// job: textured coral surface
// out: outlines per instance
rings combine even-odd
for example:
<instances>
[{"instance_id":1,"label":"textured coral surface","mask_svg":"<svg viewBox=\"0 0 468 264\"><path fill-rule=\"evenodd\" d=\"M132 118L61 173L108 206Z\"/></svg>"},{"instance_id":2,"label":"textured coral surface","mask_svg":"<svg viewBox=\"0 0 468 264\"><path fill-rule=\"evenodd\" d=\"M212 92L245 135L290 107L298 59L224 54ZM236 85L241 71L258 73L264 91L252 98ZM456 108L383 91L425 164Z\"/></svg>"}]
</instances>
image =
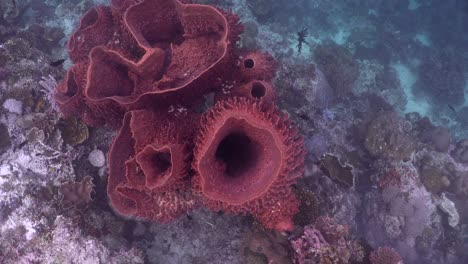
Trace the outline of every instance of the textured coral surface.
<instances>
[{"instance_id":1,"label":"textured coral surface","mask_svg":"<svg viewBox=\"0 0 468 264\"><path fill-rule=\"evenodd\" d=\"M106 123L117 127L124 112L129 109L141 108L150 106L156 108L166 107L173 103L184 104L193 104L196 98L215 87L210 82L212 75L227 57L229 41L228 37L235 38L236 21L229 22L227 17L215 8L207 5L183 4L176 0L164 1L145 0L137 3L130 1L112 1L110 7L99 6L91 9L82 17L80 24L68 42L68 53L76 65L68 71L66 80L57 89L56 97L63 114L82 116L89 125L99 126Z\"/></svg>"},{"instance_id":2,"label":"textured coral surface","mask_svg":"<svg viewBox=\"0 0 468 264\"><path fill-rule=\"evenodd\" d=\"M194 179L195 185L208 207L217 210L224 210L236 213L250 213L268 228L285 229L292 229L292 217L298 210L298 202L290 187L303 172L304 152L302 139L297 139L297 130L291 129L288 117L273 108L263 111L259 103L253 103L249 100L244 98L233 98L218 103L202 117L201 128L197 135L193 166L197 173Z\"/></svg>"},{"instance_id":3,"label":"textured coral surface","mask_svg":"<svg viewBox=\"0 0 468 264\"><path fill-rule=\"evenodd\" d=\"M297 129L290 127L289 118L274 107L275 91L270 82L275 75L276 61L268 53L240 51L234 45L241 28L234 16L207 5L186 4L176 1L143 0L139 1L112 1L110 7L98 6L91 9L81 18L80 25L68 41L68 52L75 64L69 69L65 79L57 88L55 97L63 114L82 118L89 125L99 126L104 124L117 125L122 115L127 111L121 128L110 149L108 191L112 206L121 214L163 222L174 220L196 206L203 200L211 209L237 213L251 213L268 228L293 229L292 217L298 210L298 202L289 186L303 173L304 152L302 141L297 138ZM216 91L218 103L204 115L204 120L199 124L193 107L209 91ZM196 154L194 166L197 195L192 195L190 164L193 146ZM191 142L194 132L199 134L194 147ZM225 120L226 124L216 124Z\"/></svg>"},{"instance_id":4,"label":"textured coral surface","mask_svg":"<svg viewBox=\"0 0 468 264\"><path fill-rule=\"evenodd\" d=\"M402 263L449 264L468 263L468 125L467 48L468 2L455 0L439 1L217 0L0 0L0 263L211 263L215 264L318 263ZM306 142L293 149L282 141L295 134L295 126ZM296 178L294 166L305 175ZM302 168L302 147L307 149Z\"/></svg>"},{"instance_id":5,"label":"textured coral surface","mask_svg":"<svg viewBox=\"0 0 468 264\"><path fill-rule=\"evenodd\" d=\"M196 202L190 191L187 180L190 168L191 152L189 148L194 126L188 125L198 119L191 116L176 117L162 116L155 113L143 110L136 110L126 114L122 128L112 144L109 155L109 161L110 167L108 185L108 193L112 205L120 214L165 222L173 220L196 206ZM176 127L178 123L186 124L185 130Z\"/></svg>"}]
</instances>

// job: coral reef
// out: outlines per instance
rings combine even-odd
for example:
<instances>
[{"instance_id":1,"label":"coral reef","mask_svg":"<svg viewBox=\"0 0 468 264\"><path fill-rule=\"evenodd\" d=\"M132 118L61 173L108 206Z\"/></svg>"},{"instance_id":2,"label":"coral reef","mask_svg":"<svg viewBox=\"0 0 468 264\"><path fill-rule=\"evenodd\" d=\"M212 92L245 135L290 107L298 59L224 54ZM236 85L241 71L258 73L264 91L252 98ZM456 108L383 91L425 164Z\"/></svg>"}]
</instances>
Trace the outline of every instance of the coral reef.
<instances>
[{"instance_id":1,"label":"coral reef","mask_svg":"<svg viewBox=\"0 0 468 264\"><path fill-rule=\"evenodd\" d=\"M74 168L74 163L83 157L82 149L74 149L69 145L65 144L58 125L60 121L55 113L34 112L36 108L27 104L28 95L24 93L15 95L16 100L24 102L21 111L13 111L9 108L0 110L0 120L3 133L2 138L6 134L9 140L0 159L0 233L1 239L0 262L5 263L74 263L86 261L92 262L108 260L113 262L126 261L134 263L143 263L142 251L132 247L123 246L118 249L110 247L108 242L112 243L120 240L113 235L107 237L107 242L94 236L89 236L73 218L65 216L61 208L77 212L92 207L91 191L93 190L92 177L81 177L82 169L77 173ZM12 95L8 88L2 87L2 94L8 96ZM39 94L41 87L38 83L33 89ZM39 66L38 70L46 72L48 66ZM100 212L99 218L104 218L104 214Z\"/></svg>"},{"instance_id":2,"label":"coral reef","mask_svg":"<svg viewBox=\"0 0 468 264\"><path fill-rule=\"evenodd\" d=\"M58 217L54 223L54 229L50 236L50 241L36 241L40 246L38 250L42 251L44 255L41 257L36 257L32 254L22 259L27 263L39 262L52 263L56 262L65 263L96 263L108 261L114 263L144 263L144 258L140 250L133 248L121 248L115 251L110 251L102 242L95 238L91 237L82 236L80 229L75 227L71 221L63 217Z\"/></svg>"},{"instance_id":3,"label":"coral reef","mask_svg":"<svg viewBox=\"0 0 468 264\"><path fill-rule=\"evenodd\" d=\"M374 204L368 204L366 210L366 218L368 216L369 228L366 232L366 237L371 245L388 245L394 247L403 257L409 261L416 261L418 252L423 243L427 243L423 247L430 247L431 244L435 243L433 239L441 234L441 221L440 216L436 214L437 209L431 195L419 182L417 171L412 164L400 164L390 169L394 176L398 177L397 183L389 183L382 186L382 196L378 198L372 192L367 194L368 201ZM428 235L423 242L418 239L416 239L424 234ZM383 214L378 211L387 211Z\"/></svg>"},{"instance_id":4,"label":"coral reef","mask_svg":"<svg viewBox=\"0 0 468 264\"><path fill-rule=\"evenodd\" d=\"M408 133L407 123L392 112L384 112L374 119L369 125L365 142L366 148L372 156L387 158L398 160L408 160L415 149L414 142L410 135Z\"/></svg>"},{"instance_id":5,"label":"coral reef","mask_svg":"<svg viewBox=\"0 0 468 264\"><path fill-rule=\"evenodd\" d=\"M354 187L355 177L352 171L353 167L351 165L347 164L342 165L337 157L330 154L326 154L321 157L320 162L320 167L326 175L335 180L340 182L349 187Z\"/></svg>"},{"instance_id":6,"label":"coral reef","mask_svg":"<svg viewBox=\"0 0 468 264\"><path fill-rule=\"evenodd\" d=\"M336 96L341 97L346 96L353 88L355 82L359 75L359 68L352 55L344 48L331 42L330 44L318 46L314 51L314 57L316 62L320 69L322 69Z\"/></svg>"},{"instance_id":7,"label":"coral reef","mask_svg":"<svg viewBox=\"0 0 468 264\"><path fill-rule=\"evenodd\" d=\"M247 248L245 249L245 253L246 263L252 264L262 262L281 264L289 264L291 263L289 251L289 242L287 236L277 231L271 230L266 231L254 227L253 229L246 239Z\"/></svg>"},{"instance_id":8,"label":"coral reef","mask_svg":"<svg viewBox=\"0 0 468 264\"><path fill-rule=\"evenodd\" d=\"M462 140L457 143L455 148L452 152L452 157L453 155L455 159L462 163L467 164L468 162L468 140Z\"/></svg>"},{"instance_id":9,"label":"coral reef","mask_svg":"<svg viewBox=\"0 0 468 264\"><path fill-rule=\"evenodd\" d=\"M303 234L291 240L292 253L293 263L301 264L308 263L317 263L321 264L330 263L339 263L362 262L365 256L364 250L357 241L350 240L348 237L348 230L346 226L337 224L333 218L322 216L317 219L314 225L309 225L304 228Z\"/></svg>"},{"instance_id":10,"label":"coral reef","mask_svg":"<svg viewBox=\"0 0 468 264\"><path fill-rule=\"evenodd\" d=\"M406 263L449 264L468 263L468 174L467 39L468 5L463 1L444 1L206 0L17 0L0 2L0 263L210 263L219 264L258 263ZM304 135L304 144L296 134Z\"/></svg>"},{"instance_id":11,"label":"coral reef","mask_svg":"<svg viewBox=\"0 0 468 264\"><path fill-rule=\"evenodd\" d=\"M57 86L55 98L62 113L66 116L81 117L86 124L97 126L105 124L117 126L123 113L127 112L123 124L109 152L108 194L112 205L119 214L164 222L174 220L198 205L197 197L192 194L190 182L191 139L196 130L198 136L194 152L195 188L200 195L218 202L206 202L211 209L239 213L251 213L268 228L292 229L292 217L297 211L298 202L289 187L302 173L304 155L301 141L296 138L297 129L291 128L288 118L274 109L275 92L269 82L276 72L276 62L271 55L258 51L238 53L238 65L235 65L235 43L242 28L234 16L207 5L185 4L175 1L144 1L136 3L129 1L112 1L110 7L99 6L91 9L81 18L80 24L68 42L68 53L75 64L68 70L65 80ZM217 91L217 105L204 115L205 119L198 125L192 109L208 91ZM232 144L244 143L246 139L253 144L247 149L236 150ZM237 185L244 190L236 195L225 192ZM266 139L276 140L279 144L261 152L268 143ZM233 123L218 127L215 123L229 117ZM276 196L280 192L288 198L282 205ZM225 66L235 71L228 78ZM233 159L244 151L245 158ZM214 189L212 182L224 183ZM246 97L252 100L234 99L230 97ZM257 127L256 122L264 123L266 127ZM216 169L210 169L211 163L218 164ZM251 112L243 112L242 108L251 108ZM209 136L208 131L213 129L216 134ZM212 152L204 153L207 147ZM223 199L221 193L227 194ZM214 190L222 186L222 190Z\"/></svg>"},{"instance_id":12,"label":"coral reef","mask_svg":"<svg viewBox=\"0 0 468 264\"><path fill-rule=\"evenodd\" d=\"M408 103L407 95L406 95L401 87L401 82L397 73L393 68L384 66L374 59L359 59L357 62L359 66L359 76L357 79L353 89L353 93L356 94L368 93L375 94L381 97L396 110L400 111L404 111Z\"/></svg>"},{"instance_id":13,"label":"coral reef","mask_svg":"<svg viewBox=\"0 0 468 264\"><path fill-rule=\"evenodd\" d=\"M169 263L212 263L216 264L231 263L246 263L241 253L245 246L245 240L249 236L250 228L246 228L250 222L238 217L210 213L202 210L194 212L190 218L185 217L175 222L162 225L156 223L148 226L140 221L134 230L133 236L135 240L134 244L139 247L146 250L147 262L154 263L160 262Z\"/></svg>"},{"instance_id":14,"label":"coral reef","mask_svg":"<svg viewBox=\"0 0 468 264\"><path fill-rule=\"evenodd\" d=\"M288 106L293 105L310 105L311 107L324 108L331 106L335 100L336 96L327 79L322 71L317 65L309 63L298 63L293 60L283 60L280 66L279 74L275 81L275 86L284 88L278 91L279 97L283 104Z\"/></svg>"},{"instance_id":15,"label":"coral reef","mask_svg":"<svg viewBox=\"0 0 468 264\"><path fill-rule=\"evenodd\" d=\"M388 247L379 247L379 248L372 252L371 251L370 258L370 262L373 264L397 264L402 263L402 259L400 255L392 248Z\"/></svg>"},{"instance_id":16,"label":"coral reef","mask_svg":"<svg viewBox=\"0 0 468 264\"><path fill-rule=\"evenodd\" d=\"M442 152L446 152L449 150L451 142L451 137L450 132L447 128L441 127L435 127L430 133L430 140L434 147L436 151Z\"/></svg>"},{"instance_id":17,"label":"coral reef","mask_svg":"<svg viewBox=\"0 0 468 264\"><path fill-rule=\"evenodd\" d=\"M90 203L92 199L91 195L94 186L92 182L92 177L87 176L80 182L66 182L62 184L59 188L58 192L62 196L61 203L62 207L72 207L70 206L79 207L84 207Z\"/></svg>"},{"instance_id":18,"label":"coral reef","mask_svg":"<svg viewBox=\"0 0 468 264\"><path fill-rule=\"evenodd\" d=\"M316 194L309 190L303 188L299 188L295 187L294 191L301 203L299 207L299 212L294 218L294 223L299 226L305 226L311 223L315 223L316 219L320 216L321 207L319 201L319 199Z\"/></svg>"},{"instance_id":19,"label":"coral reef","mask_svg":"<svg viewBox=\"0 0 468 264\"><path fill-rule=\"evenodd\" d=\"M74 146L78 145L86 141L89 137L89 129L84 123L77 119L72 117L72 118L61 119L58 125L65 143Z\"/></svg>"}]
</instances>

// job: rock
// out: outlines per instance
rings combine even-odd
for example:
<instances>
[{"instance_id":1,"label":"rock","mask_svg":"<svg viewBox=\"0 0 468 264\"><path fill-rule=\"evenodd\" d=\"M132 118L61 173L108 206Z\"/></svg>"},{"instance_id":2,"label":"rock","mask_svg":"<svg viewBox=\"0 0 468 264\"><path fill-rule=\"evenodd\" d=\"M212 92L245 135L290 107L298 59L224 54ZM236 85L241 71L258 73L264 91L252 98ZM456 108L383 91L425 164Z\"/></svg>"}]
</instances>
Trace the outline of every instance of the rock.
<instances>
[{"instance_id":1,"label":"rock","mask_svg":"<svg viewBox=\"0 0 468 264\"><path fill-rule=\"evenodd\" d=\"M464 164L468 164L468 139L465 139L458 142L455 148L451 153L452 156L459 162Z\"/></svg>"},{"instance_id":2,"label":"rock","mask_svg":"<svg viewBox=\"0 0 468 264\"><path fill-rule=\"evenodd\" d=\"M433 145L437 152L447 152L449 149L451 141L451 137L450 132L447 128L440 127L436 127L431 133L430 137Z\"/></svg>"},{"instance_id":3,"label":"rock","mask_svg":"<svg viewBox=\"0 0 468 264\"><path fill-rule=\"evenodd\" d=\"M348 164L341 164L338 157L332 154L326 154L321 157L320 162L320 167L324 174L332 179L337 181L343 184L348 187L354 187L355 178L353 172L352 173L353 167Z\"/></svg>"},{"instance_id":4,"label":"rock","mask_svg":"<svg viewBox=\"0 0 468 264\"><path fill-rule=\"evenodd\" d=\"M439 208L448 215L448 221L449 225L453 228L457 226L460 220L460 216L455 206L455 203L446 197L445 194L442 194L438 205Z\"/></svg>"},{"instance_id":5,"label":"rock","mask_svg":"<svg viewBox=\"0 0 468 264\"><path fill-rule=\"evenodd\" d=\"M0 155L9 148L11 144L10 140L10 136L8 130L6 126L0 123Z\"/></svg>"}]
</instances>

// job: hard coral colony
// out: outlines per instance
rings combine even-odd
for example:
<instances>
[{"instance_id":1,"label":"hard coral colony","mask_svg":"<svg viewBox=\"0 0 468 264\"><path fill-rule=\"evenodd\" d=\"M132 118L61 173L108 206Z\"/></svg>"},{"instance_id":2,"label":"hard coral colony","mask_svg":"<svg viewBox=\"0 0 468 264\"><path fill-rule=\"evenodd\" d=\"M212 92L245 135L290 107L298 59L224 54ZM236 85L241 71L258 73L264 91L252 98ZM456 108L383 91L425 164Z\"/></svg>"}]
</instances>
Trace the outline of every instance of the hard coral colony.
<instances>
[{"instance_id":1,"label":"hard coral colony","mask_svg":"<svg viewBox=\"0 0 468 264\"><path fill-rule=\"evenodd\" d=\"M168 222L176 219L191 209L204 205L210 209L238 214L250 213L267 228L286 230L293 228L292 217L297 213L299 204L291 188L304 169L304 149L302 140L286 115L274 106L275 93L270 81L274 76L276 68L274 59L266 53L240 50L235 45L242 30L236 16L207 5L185 4L175 0L112 0L110 7L100 6L92 8L82 17L80 25L68 41L68 51L74 63L67 73L65 80L57 87L55 98L63 115L81 117L88 125L121 127L110 149L109 160L108 196L113 207L119 214L161 222ZM215 93L216 104L200 116L197 112L207 93Z\"/></svg>"}]
</instances>

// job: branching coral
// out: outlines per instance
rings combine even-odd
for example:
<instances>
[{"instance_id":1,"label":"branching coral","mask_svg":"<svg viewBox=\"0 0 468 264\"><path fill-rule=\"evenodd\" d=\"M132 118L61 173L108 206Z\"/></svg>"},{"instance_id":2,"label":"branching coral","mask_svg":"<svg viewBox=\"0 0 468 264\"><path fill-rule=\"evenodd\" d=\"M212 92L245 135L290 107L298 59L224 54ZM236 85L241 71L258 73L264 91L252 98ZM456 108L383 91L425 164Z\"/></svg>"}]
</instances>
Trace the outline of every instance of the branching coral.
<instances>
[{"instance_id":1,"label":"branching coral","mask_svg":"<svg viewBox=\"0 0 468 264\"><path fill-rule=\"evenodd\" d=\"M298 210L298 202L290 187L297 177L302 175L304 164L304 152L302 139L297 138L297 130L291 127L287 116L272 108L263 112L261 105L245 98L232 98L218 103L207 113L203 117L201 123L201 129L198 134L194 154L193 167L197 173L194 179L195 188L203 196L205 205L214 210L223 210L234 213L250 213L268 228L287 229L292 228L292 217Z\"/></svg>"}]
</instances>

